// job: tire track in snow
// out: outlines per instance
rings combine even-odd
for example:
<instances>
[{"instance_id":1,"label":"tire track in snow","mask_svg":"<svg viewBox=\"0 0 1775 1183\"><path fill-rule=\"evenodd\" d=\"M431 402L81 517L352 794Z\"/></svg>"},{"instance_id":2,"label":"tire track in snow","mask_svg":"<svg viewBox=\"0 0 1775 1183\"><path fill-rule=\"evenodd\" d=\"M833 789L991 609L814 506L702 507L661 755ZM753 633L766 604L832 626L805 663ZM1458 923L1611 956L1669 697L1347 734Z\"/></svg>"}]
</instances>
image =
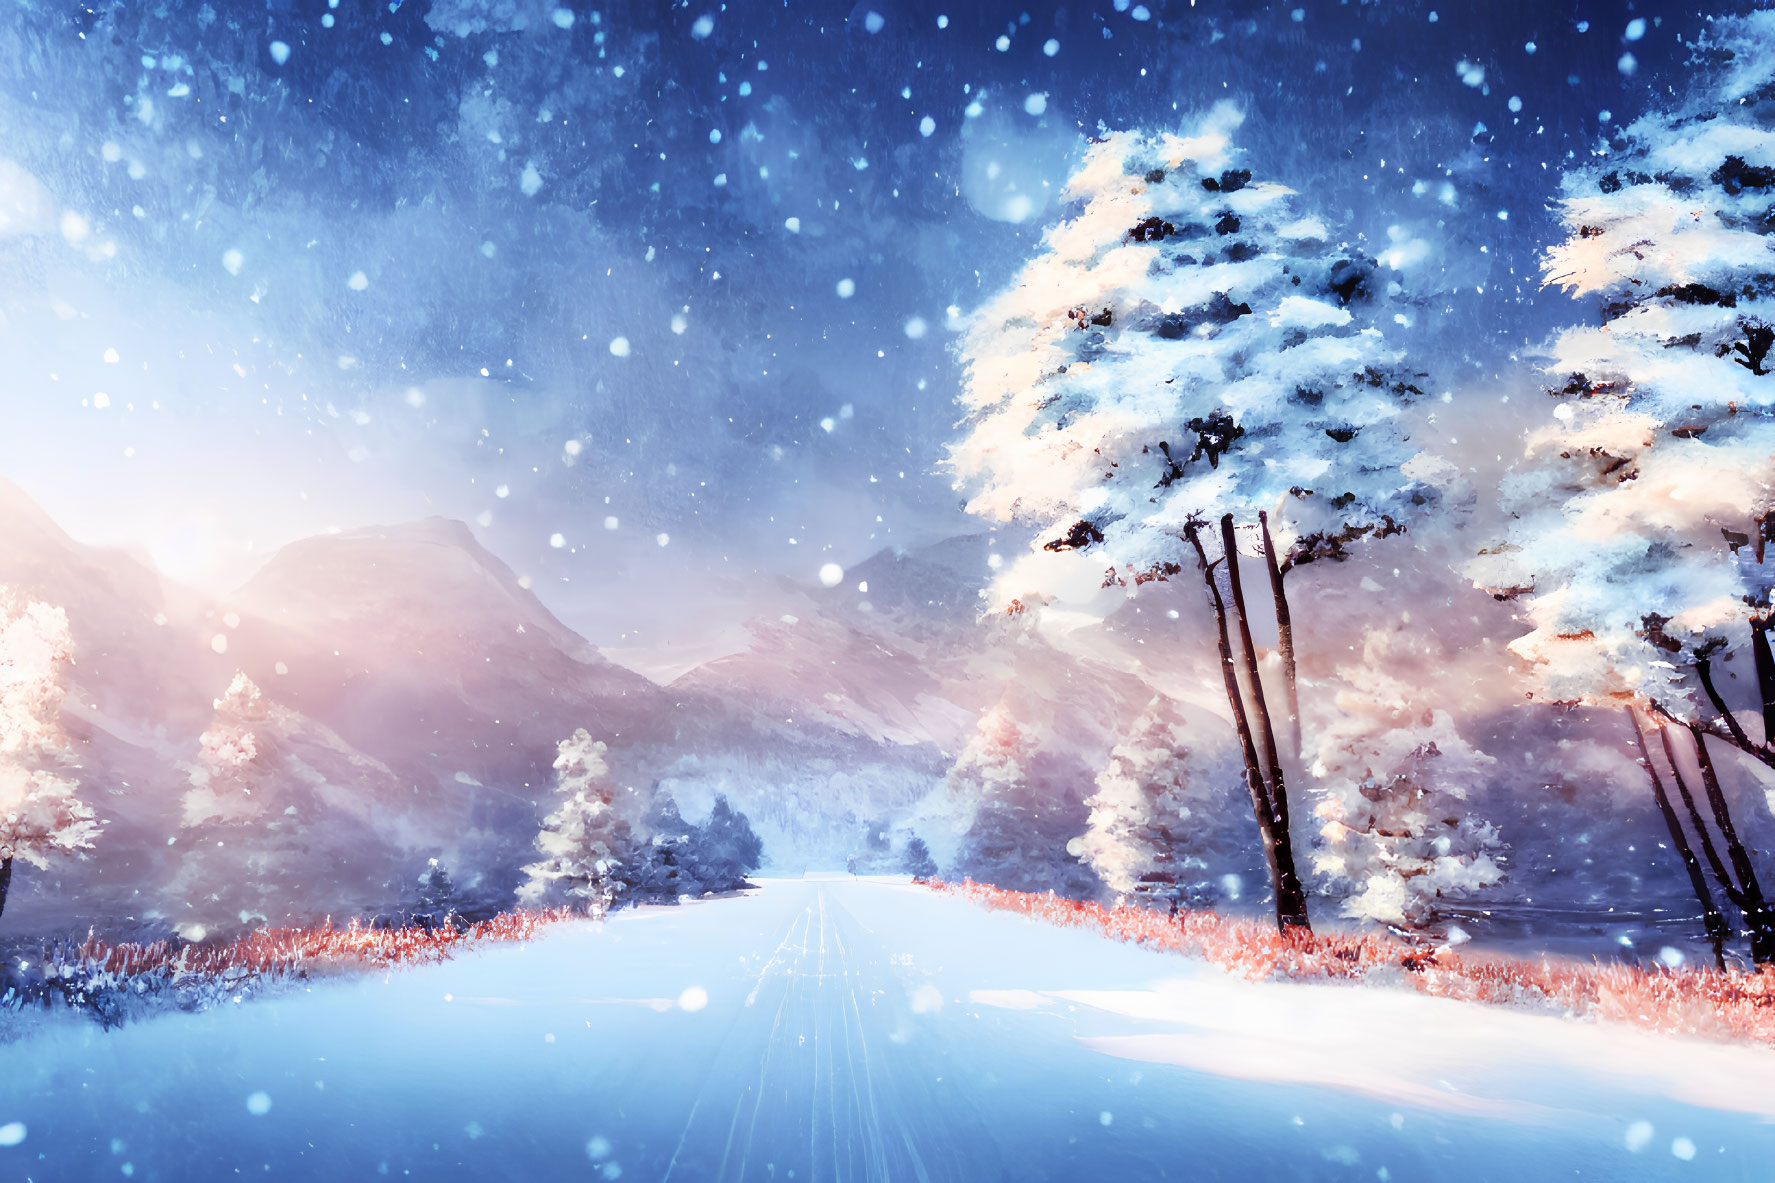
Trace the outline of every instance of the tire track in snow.
<instances>
[{"instance_id":1,"label":"tire track in snow","mask_svg":"<svg viewBox=\"0 0 1775 1183\"><path fill-rule=\"evenodd\" d=\"M942 1074L932 1043L906 1037L911 992L893 969L891 953L824 887L813 881L750 989L734 1025L711 1061L663 1179L683 1183L782 1183L793 1170L796 1183L970 1183L960 1170L964 1157L939 1152L951 1138L931 1082Z\"/></svg>"}]
</instances>

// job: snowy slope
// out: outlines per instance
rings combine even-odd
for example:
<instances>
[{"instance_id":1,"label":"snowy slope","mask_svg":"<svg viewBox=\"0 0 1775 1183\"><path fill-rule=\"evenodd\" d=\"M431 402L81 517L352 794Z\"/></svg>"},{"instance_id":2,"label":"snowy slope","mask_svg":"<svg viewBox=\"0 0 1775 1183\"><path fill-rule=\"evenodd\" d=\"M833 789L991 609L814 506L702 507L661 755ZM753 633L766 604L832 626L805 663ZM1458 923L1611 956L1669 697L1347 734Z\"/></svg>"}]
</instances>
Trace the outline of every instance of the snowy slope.
<instances>
[{"instance_id":1,"label":"snowy slope","mask_svg":"<svg viewBox=\"0 0 1775 1183\"><path fill-rule=\"evenodd\" d=\"M175 704L173 720L194 725L207 713L207 702L192 696L193 685L220 677L219 685L226 682L225 660L208 651L207 604L200 596L164 579L138 559L121 551L84 546L68 536L19 487L0 479L0 581L23 594L58 604L77 622L75 683L82 688L81 703L124 727L170 721L156 707L163 703Z\"/></svg>"},{"instance_id":2,"label":"snowy slope","mask_svg":"<svg viewBox=\"0 0 1775 1183\"><path fill-rule=\"evenodd\" d=\"M239 642L244 635L294 657L327 642L302 643L300 632L285 626L254 629L235 607L206 601L127 555L81 545L58 528L22 492L7 484L0 493L8 528L0 537L0 581L67 610L76 654L67 713L85 795L108 825L92 855L19 872L6 916L12 933L99 926L112 931L186 923L197 913L213 926L218 917L198 898L213 888L193 859L192 837L181 824L181 800L193 773L198 734L210 723L212 704L237 668L247 668L279 694L273 667L261 670ZM260 800L277 804L259 826L206 838L258 863L259 873L288 883L266 918L276 921L340 912L374 911L386 904L406 862L455 844L463 819L440 815L415 798L412 782L285 696L259 731L260 744L277 751L273 780L262 786ZM236 879L249 871L246 864L208 867L208 878Z\"/></svg>"},{"instance_id":3,"label":"snowy slope","mask_svg":"<svg viewBox=\"0 0 1775 1183\"><path fill-rule=\"evenodd\" d=\"M994 679L984 633L976 626L981 607L977 591L986 569L987 536L955 538L919 551L884 550L846 572L844 584L831 590L784 583L774 615L761 616L748 624L752 642L744 651L708 662L675 680L672 688L752 696L771 705L776 715L817 716L840 728L882 742L905 745L928 743L947 749L958 748Z\"/></svg>"},{"instance_id":4,"label":"snowy slope","mask_svg":"<svg viewBox=\"0 0 1775 1183\"><path fill-rule=\"evenodd\" d=\"M10 1049L14 1069L0 1085L0 1120L17 1138L0 1150L0 1168L46 1183L116 1175L201 1182L246 1175L291 1178L618 1178L707 1183L734 1181L1237 1180L1758 1179L1775 1144L1775 1054L1376 989L1245 983L1182 959L1032 922L886 880L772 881L753 895L560 927L529 946L492 948L443 965L314 986L303 995L95 1033L88 1025L52 1026Z\"/></svg>"},{"instance_id":5,"label":"snowy slope","mask_svg":"<svg viewBox=\"0 0 1775 1183\"><path fill-rule=\"evenodd\" d=\"M650 681L604 659L594 647L560 623L505 565L479 545L463 523L437 519L315 537L285 547L228 602L242 622L230 639L230 654L271 696L314 718L392 770L378 803L406 820L403 846L487 871L521 858L533 834L538 802L550 788L556 742L584 726L615 746L658 735L670 722L671 706Z\"/></svg>"},{"instance_id":6,"label":"snowy slope","mask_svg":"<svg viewBox=\"0 0 1775 1183\"><path fill-rule=\"evenodd\" d=\"M846 572L846 586L830 589L786 585L781 614L751 622L752 642L746 650L705 664L674 680L671 689L704 692L769 704L767 714L820 721L888 745L928 745L949 754L961 750L981 713L1007 695L1045 736L1049 749L1095 759L1109 747L1109 738L1127 709L1144 691L1129 684L1122 670L1093 659L1086 644L1064 652L1049 636L1000 613L984 615L979 592L988 572L989 535L960 536L914 551L885 550Z\"/></svg>"},{"instance_id":7,"label":"snowy slope","mask_svg":"<svg viewBox=\"0 0 1775 1183\"><path fill-rule=\"evenodd\" d=\"M75 648L65 721L75 752L84 795L107 825L102 841L103 857L55 861L47 871L19 867L6 905L8 930L71 926L100 915L123 925L144 918L142 891L163 881L168 872L165 847L185 774L176 766L208 719L211 696L226 684L229 667L207 644L215 625L210 605L123 552L83 546L64 533L29 497L11 483L0 480L0 582L26 596L59 605L67 612Z\"/></svg>"}]
</instances>

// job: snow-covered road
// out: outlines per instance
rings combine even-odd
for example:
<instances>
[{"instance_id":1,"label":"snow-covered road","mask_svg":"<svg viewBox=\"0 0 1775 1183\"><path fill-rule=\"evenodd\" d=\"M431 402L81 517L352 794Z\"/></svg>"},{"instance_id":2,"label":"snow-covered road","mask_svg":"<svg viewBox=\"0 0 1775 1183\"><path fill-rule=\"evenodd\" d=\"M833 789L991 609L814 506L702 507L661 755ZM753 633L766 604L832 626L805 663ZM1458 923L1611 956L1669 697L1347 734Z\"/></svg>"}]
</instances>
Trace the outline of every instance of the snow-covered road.
<instances>
[{"instance_id":1,"label":"snow-covered road","mask_svg":"<svg viewBox=\"0 0 1775 1183\"><path fill-rule=\"evenodd\" d=\"M491 948L444 965L319 986L305 994L111 1031L69 1023L0 1049L0 1144L0 1180L445 1179L986 1183L1067 1180L1769 1179L1775 1176L1775 1053L1674 1040L1375 989L1239 983L1191 962L980 909L898 881L809 878L773 881L744 898L620 913L607 924L565 924L531 945Z\"/></svg>"}]
</instances>

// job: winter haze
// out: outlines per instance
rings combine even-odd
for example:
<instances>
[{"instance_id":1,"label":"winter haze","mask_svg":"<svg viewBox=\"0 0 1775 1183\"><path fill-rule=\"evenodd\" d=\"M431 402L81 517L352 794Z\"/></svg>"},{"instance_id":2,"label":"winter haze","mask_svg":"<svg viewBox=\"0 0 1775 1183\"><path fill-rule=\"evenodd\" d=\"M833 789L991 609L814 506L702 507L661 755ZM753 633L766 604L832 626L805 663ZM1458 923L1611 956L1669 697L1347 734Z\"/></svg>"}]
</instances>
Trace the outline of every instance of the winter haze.
<instances>
[{"instance_id":1,"label":"winter haze","mask_svg":"<svg viewBox=\"0 0 1775 1183\"><path fill-rule=\"evenodd\" d=\"M1050 4L305 0L23 3L0 19L0 1049L36 1049L0 1101L0 1157L35 1152L42 1177L410 1176L833 1180L1170 1177L1181 1160L1216 1178L1748 1177L1766 1159L1775 905L1775 10L1758 0L1713 5L1161 0ZM453 1078L431 1031L484 1067L484 1081ZM168 1060L179 1041L217 1050L224 1072Z\"/></svg>"}]
</instances>

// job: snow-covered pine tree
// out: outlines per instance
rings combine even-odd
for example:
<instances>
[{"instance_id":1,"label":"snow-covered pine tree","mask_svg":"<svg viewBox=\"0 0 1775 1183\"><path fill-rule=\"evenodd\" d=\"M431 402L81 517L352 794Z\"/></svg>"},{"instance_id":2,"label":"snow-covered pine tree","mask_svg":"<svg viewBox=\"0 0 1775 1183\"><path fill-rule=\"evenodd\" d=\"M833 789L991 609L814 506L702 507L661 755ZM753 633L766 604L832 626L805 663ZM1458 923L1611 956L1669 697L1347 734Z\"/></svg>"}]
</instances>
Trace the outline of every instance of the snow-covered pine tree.
<instances>
[{"instance_id":1,"label":"snow-covered pine tree","mask_svg":"<svg viewBox=\"0 0 1775 1183\"><path fill-rule=\"evenodd\" d=\"M100 827L91 808L76 796L80 783L64 771L73 758L60 714L66 693L66 669L72 662L72 639L65 611L44 602L28 599L0 586L0 911L4 910L15 858L39 868L47 867L49 856L91 849Z\"/></svg>"},{"instance_id":2,"label":"snow-covered pine tree","mask_svg":"<svg viewBox=\"0 0 1775 1183\"><path fill-rule=\"evenodd\" d=\"M188 783L179 800L179 831L165 853L174 861L164 894L178 904L169 917L186 937L199 940L258 924L304 923L329 913L408 909L413 901L409 853L395 850L385 829L364 823L368 811L353 810L360 824L343 823L320 769L302 759L315 750L338 751L343 742L322 726L270 698L243 671L236 671L215 700L209 724L197 739L195 757L185 768ZM373 763L363 770L378 779L367 784L388 784L394 776Z\"/></svg>"},{"instance_id":3,"label":"snow-covered pine tree","mask_svg":"<svg viewBox=\"0 0 1775 1183\"><path fill-rule=\"evenodd\" d=\"M1422 706L1419 689L1392 674L1402 663L1390 650L1419 641L1399 630L1371 629L1363 640L1360 661L1337 670L1343 685L1313 740L1315 813L1321 820L1321 843L1312 856L1315 870L1334 884L1348 886L1342 914L1412 932L1438 930L1448 921L1447 905L1503 881L1503 871L1496 860L1502 845L1495 827L1471 815L1467 797L1496 761L1463 740L1447 711Z\"/></svg>"},{"instance_id":4,"label":"snow-covered pine tree","mask_svg":"<svg viewBox=\"0 0 1775 1183\"><path fill-rule=\"evenodd\" d=\"M744 814L734 809L724 794L717 794L709 818L692 832L687 863L691 876L703 891L735 891L747 886L746 877L762 865L763 844Z\"/></svg>"},{"instance_id":5,"label":"snow-covered pine tree","mask_svg":"<svg viewBox=\"0 0 1775 1183\"><path fill-rule=\"evenodd\" d=\"M1649 114L1614 133L1604 161L1568 171L1558 209L1569 236L1545 258L1545 281L1595 302L1601 323L1564 330L1551 343L1552 421L1527 440L1529 464L1507 479L1504 494L1514 519L1504 543L1474 563L1474 579L1502 598L1516 598L1530 630L1510 647L1532 664L1536 696L1547 702L1626 706L1658 806L1714 935L1721 918L1683 822L1695 832L1714 882L1742 913L1756 962L1775 963L1775 915L1737 830L1708 748L1710 739L1775 769L1775 669L1768 638L1775 564L1764 561L1775 528L1775 347L1775 219L1775 129L1769 116L1775 77L1775 11L1717 22L1702 48L1702 80L1680 111ZM1683 807L1671 800L1644 739L1655 732ZM1682 763L1700 779L1706 809L1697 805ZM1754 672L1754 686L1731 686L1731 668ZM1727 848L1721 859L1710 826Z\"/></svg>"},{"instance_id":6,"label":"snow-covered pine tree","mask_svg":"<svg viewBox=\"0 0 1775 1183\"><path fill-rule=\"evenodd\" d=\"M292 805L288 814L272 807L280 759L270 723L271 705L251 678L237 670L221 697L212 700L214 713L209 727L199 736L197 760L189 769L189 786L182 796L177 868L167 891L184 905L177 915L184 933L215 933L257 921L266 923L295 900L293 886L302 876L322 873L299 855L301 822Z\"/></svg>"},{"instance_id":7,"label":"snow-covered pine tree","mask_svg":"<svg viewBox=\"0 0 1775 1183\"><path fill-rule=\"evenodd\" d=\"M938 868L924 839L915 834L907 842L902 855L902 872L916 878L927 879L937 874Z\"/></svg>"},{"instance_id":8,"label":"snow-covered pine tree","mask_svg":"<svg viewBox=\"0 0 1775 1183\"><path fill-rule=\"evenodd\" d=\"M520 900L536 902L552 889L585 901L588 909L600 914L609 910L623 890L622 866L633 858L630 826L614 805L615 793L605 756L608 748L581 728L559 743L554 768L557 778L556 792L561 801L545 819L534 843L544 858L523 868L528 878L519 891Z\"/></svg>"},{"instance_id":9,"label":"snow-covered pine tree","mask_svg":"<svg viewBox=\"0 0 1775 1183\"><path fill-rule=\"evenodd\" d=\"M980 871L982 864L998 864L1014 856L1019 844L1017 822L1025 810L1028 747L1022 730L1008 706L1002 702L987 710L976 723L975 731L947 774L947 790L957 806L956 815L965 820L958 864L965 872Z\"/></svg>"},{"instance_id":10,"label":"snow-covered pine tree","mask_svg":"<svg viewBox=\"0 0 1775 1183\"><path fill-rule=\"evenodd\" d=\"M243 671L236 671L222 697L212 701L215 713L210 726L199 738L198 760L190 775L190 786L181 799L181 824L188 828L208 822L247 822L263 817L267 803L262 793L257 799L253 793L267 774L271 756L260 735L269 713L261 690Z\"/></svg>"},{"instance_id":11,"label":"snow-covered pine tree","mask_svg":"<svg viewBox=\"0 0 1775 1183\"><path fill-rule=\"evenodd\" d=\"M1113 133L1093 144L1065 191L1083 209L1045 234L1043 250L1004 292L978 311L965 338L967 432L949 458L972 512L1041 528L1029 553L1003 570L992 588L997 603L1087 602L1099 586L1127 587L1191 572L1202 580L1217 631L1223 678L1282 927L1308 925L1305 897L1294 865L1281 747L1299 748L1292 624L1284 577L1304 562L1341 558L1362 539L1397 533L1440 497L1442 465L1420 458L1399 427L1401 413L1423 390L1381 333L1395 290L1371 258L1339 244L1325 221L1296 209L1289 188L1253 178L1231 140L1243 116L1222 103L1188 135ZM1238 560L1240 549L1263 556L1276 617L1288 711L1273 721L1258 669Z\"/></svg>"},{"instance_id":12,"label":"snow-covered pine tree","mask_svg":"<svg viewBox=\"0 0 1775 1183\"><path fill-rule=\"evenodd\" d=\"M676 904L682 895L698 895L701 889L691 872L695 828L682 818L672 794L665 789L656 793L643 822L647 837L623 872L627 895L632 899Z\"/></svg>"},{"instance_id":13,"label":"snow-covered pine tree","mask_svg":"<svg viewBox=\"0 0 1775 1183\"><path fill-rule=\"evenodd\" d=\"M411 918L429 929L456 925L460 897L449 871L439 858L429 858L426 868L416 878L416 905L410 913Z\"/></svg>"},{"instance_id":14,"label":"snow-covered pine tree","mask_svg":"<svg viewBox=\"0 0 1775 1183\"><path fill-rule=\"evenodd\" d=\"M1057 890L1071 894L1092 889L1091 877L1066 850L1069 840L1078 834L1085 820L1081 797L1069 790L1076 781L1056 778L1052 764L1044 768L1035 744L1008 700L1003 700L980 716L974 732L949 771L945 793L960 839L949 874L1016 890Z\"/></svg>"},{"instance_id":15,"label":"snow-covered pine tree","mask_svg":"<svg viewBox=\"0 0 1775 1183\"><path fill-rule=\"evenodd\" d=\"M1134 893L1142 884L1175 885L1177 864L1186 845L1185 834L1192 811L1187 801L1192 789L1191 753L1181 740L1182 721L1172 701L1156 695L1113 747L1105 766L1095 778L1096 792L1084 802L1090 810L1087 833L1068 844L1069 851L1086 862L1111 891L1122 897Z\"/></svg>"}]
</instances>

